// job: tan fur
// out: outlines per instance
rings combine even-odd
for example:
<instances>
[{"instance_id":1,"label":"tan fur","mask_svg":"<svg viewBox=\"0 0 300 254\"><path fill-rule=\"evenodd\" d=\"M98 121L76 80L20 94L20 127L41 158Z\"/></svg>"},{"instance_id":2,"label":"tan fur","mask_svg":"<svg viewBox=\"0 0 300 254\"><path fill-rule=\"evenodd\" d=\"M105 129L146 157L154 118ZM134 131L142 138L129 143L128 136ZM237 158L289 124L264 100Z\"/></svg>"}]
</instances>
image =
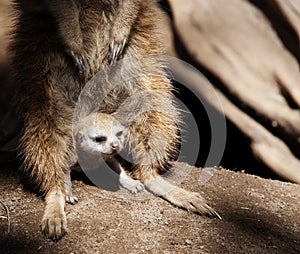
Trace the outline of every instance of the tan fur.
<instances>
[{"instance_id":1,"label":"tan fur","mask_svg":"<svg viewBox=\"0 0 300 254\"><path fill-rule=\"evenodd\" d=\"M111 131L112 126L117 125L118 123L117 119L110 114L108 114L100 112L96 112L91 114L90 114L79 122L79 123L74 126L75 130L74 131L74 135L79 132L85 132L87 128L91 127L92 126L103 130L108 133Z\"/></svg>"},{"instance_id":2,"label":"tan fur","mask_svg":"<svg viewBox=\"0 0 300 254\"><path fill-rule=\"evenodd\" d=\"M18 104L24 125L19 150L24 161L23 168L46 196L46 207L42 222L42 230L47 237L58 240L66 231L66 221L64 209L64 198L65 194L64 179L70 168L77 160L72 140L72 119L75 105L81 90L89 79L99 71L106 68L113 62L124 57L137 57L150 54L154 55L163 53L159 40L157 29L159 11L155 0L135 1L97 0L15 0L18 21L16 27L12 49L14 53L13 65L16 82L21 85ZM141 180L150 191L154 188L152 182L147 185L147 181L157 177L159 171L176 151L177 129L174 119L178 119L178 114L171 97L172 87L162 68L162 63L156 59L145 63L144 70L148 75L142 75L134 83L126 82L125 92L115 91L98 109L105 113L114 112L120 104L119 95L133 95L138 91L148 91L152 92L151 102L159 108L159 112L149 111L137 116L130 126L128 140L135 153L136 164L132 173L135 178ZM177 205L190 209L182 200L189 201L189 192L176 191L177 198L156 190L155 193L164 197ZM215 215L211 208L195 210L193 211ZM166 142L161 144L162 133ZM202 199L198 199L199 203L206 205ZM149 75L153 70L157 74Z\"/></svg>"}]
</instances>

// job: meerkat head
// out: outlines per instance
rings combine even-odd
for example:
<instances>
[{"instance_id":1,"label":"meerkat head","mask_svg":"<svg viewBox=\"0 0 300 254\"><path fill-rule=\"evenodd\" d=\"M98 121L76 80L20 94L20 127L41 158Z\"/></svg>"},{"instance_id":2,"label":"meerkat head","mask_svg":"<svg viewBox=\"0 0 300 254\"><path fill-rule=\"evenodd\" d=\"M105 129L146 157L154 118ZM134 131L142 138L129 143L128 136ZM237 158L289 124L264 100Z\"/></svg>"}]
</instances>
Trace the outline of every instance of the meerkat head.
<instances>
[{"instance_id":1,"label":"meerkat head","mask_svg":"<svg viewBox=\"0 0 300 254\"><path fill-rule=\"evenodd\" d=\"M74 135L76 144L76 148L88 153L93 154L111 155L115 154L119 152L123 149L125 143L126 137L127 132L125 127L111 115L109 114L100 113L96 112L81 120L76 129Z\"/></svg>"}]
</instances>

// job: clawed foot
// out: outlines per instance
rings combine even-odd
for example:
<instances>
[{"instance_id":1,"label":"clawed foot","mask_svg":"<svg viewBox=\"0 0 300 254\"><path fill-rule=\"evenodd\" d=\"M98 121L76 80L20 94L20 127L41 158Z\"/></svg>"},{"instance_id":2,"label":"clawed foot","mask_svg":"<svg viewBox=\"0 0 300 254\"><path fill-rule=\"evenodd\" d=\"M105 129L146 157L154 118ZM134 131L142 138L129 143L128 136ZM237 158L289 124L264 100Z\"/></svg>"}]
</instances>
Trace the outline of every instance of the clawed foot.
<instances>
[{"instance_id":1,"label":"clawed foot","mask_svg":"<svg viewBox=\"0 0 300 254\"><path fill-rule=\"evenodd\" d=\"M78 198L76 196L72 195L72 193L68 195L66 195L66 202L69 203L73 205L77 202L78 202Z\"/></svg>"},{"instance_id":2,"label":"clawed foot","mask_svg":"<svg viewBox=\"0 0 300 254\"><path fill-rule=\"evenodd\" d=\"M126 188L130 193L135 194L144 190L144 186L140 181L136 180L132 180L132 181L126 183L125 186L123 183L122 187Z\"/></svg>"},{"instance_id":3,"label":"clawed foot","mask_svg":"<svg viewBox=\"0 0 300 254\"><path fill-rule=\"evenodd\" d=\"M58 240L67 233L67 229L66 224L67 226L66 216L64 210L60 207L52 207L48 209L46 208L41 224L42 226L42 231L45 236L50 239L54 241Z\"/></svg>"},{"instance_id":4,"label":"clawed foot","mask_svg":"<svg viewBox=\"0 0 300 254\"><path fill-rule=\"evenodd\" d=\"M70 54L77 69L78 69L80 76L84 76L86 72L87 66L86 60L85 60L83 56L79 54L75 54L75 52L74 51L70 51Z\"/></svg>"},{"instance_id":5,"label":"clawed foot","mask_svg":"<svg viewBox=\"0 0 300 254\"><path fill-rule=\"evenodd\" d=\"M130 193L135 194L144 190L144 186L140 181L136 180L135 180L131 178L124 172L123 171L120 175L120 184L123 188L127 189Z\"/></svg>"},{"instance_id":6,"label":"clawed foot","mask_svg":"<svg viewBox=\"0 0 300 254\"><path fill-rule=\"evenodd\" d=\"M66 217L64 213L65 212L51 212L49 213L45 213L43 218L42 221L42 231L46 237L54 241L58 240L67 233L66 222Z\"/></svg>"},{"instance_id":7,"label":"clawed foot","mask_svg":"<svg viewBox=\"0 0 300 254\"><path fill-rule=\"evenodd\" d=\"M46 206L43 218L42 219L41 225L42 227L42 231L46 237L51 239L55 241L59 240L61 237L67 233L67 222L65 213L64 208L65 201L64 200L64 196L59 188L54 188L53 190L49 191L49 192L46 197Z\"/></svg>"},{"instance_id":8,"label":"clawed foot","mask_svg":"<svg viewBox=\"0 0 300 254\"><path fill-rule=\"evenodd\" d=\"M212 218L217 218L222 219L220 215L212 208L210 207L199 193L187 191L183 189L177 187L164 195L163 198L164 198L170 202L177 206L199 214L208 216Z\"/></svg>"},{"instance_id":9,"label":"clawed foot","mask_svg":"<svg viewBox=\"0 0 300 254\"><path fill-rule=\"evenodd\" d=\"M127 39L124 39L120 41L114 40L112 41L109 47L110 56L109 59L110 64L112 64L117 61L123 52L125 48L127 41Z\"/></svg>"}]
</instances>

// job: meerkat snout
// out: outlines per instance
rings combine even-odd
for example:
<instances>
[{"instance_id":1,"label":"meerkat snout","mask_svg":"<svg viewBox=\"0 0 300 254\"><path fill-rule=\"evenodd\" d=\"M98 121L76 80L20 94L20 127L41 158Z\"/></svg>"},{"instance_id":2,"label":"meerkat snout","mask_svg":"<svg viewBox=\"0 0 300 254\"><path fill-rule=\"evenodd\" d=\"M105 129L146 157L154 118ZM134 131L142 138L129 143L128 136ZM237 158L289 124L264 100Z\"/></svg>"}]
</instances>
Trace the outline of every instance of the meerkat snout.
<instances>
[{"instance_id":1,"label":"meerkat snout","mask_svg":"<svg viewBox=\"0 0 300 254\"><path fill-rule=\"evenodd\" d=\"M101 150L101 153L104 154L115 154L119 152L123 149L124 144L124 140L112 135L112 136L109 137L105 139L107 140L105 141L100 144L99 145L99 150Z\"/></svg>"},{"instance_id":2,"label":"meerkat snout","mask_svg":"<svg viewBox=\"0 0 300 254\"><path fill-rule=\"evenodd\" d=\"M111 143L111 146L112 152L119 152L120 148L119 144L117 143Z\"/></svg>"}]
</instances>

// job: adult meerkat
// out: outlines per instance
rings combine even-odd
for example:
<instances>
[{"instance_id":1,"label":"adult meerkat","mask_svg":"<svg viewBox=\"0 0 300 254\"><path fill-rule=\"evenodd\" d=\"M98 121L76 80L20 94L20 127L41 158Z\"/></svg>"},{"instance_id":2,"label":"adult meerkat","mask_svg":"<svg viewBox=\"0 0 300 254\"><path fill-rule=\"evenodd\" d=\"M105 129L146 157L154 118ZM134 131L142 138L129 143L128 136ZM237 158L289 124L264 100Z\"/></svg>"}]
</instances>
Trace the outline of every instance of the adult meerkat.
<instances>
[{"instance_id":1,"label":"adult meerkat","mask_svg":"<svg viewBox=\"0 0 300 254\"><path fill-rule=\"evenodd\" d=\"M21 119L24 124L20 140L19 151L23 159L23 168L32 180L45 195L46 205L42 221L42 231L47 237L56 240L63 236L67 230L65 207L66 192L65 187L65 180L70 168L77 160L72 138L72 122L74 109L79 95L86 82L99 71L105 69L118 58L142 57L146 55L159 55L163 52L157 31L159 11L156 1L108 0L14 0L17 13L17 20L12 48L14 54L13 65L15 80L21 86L17 97ZM159 172L176 151L178 139L176 121L179 113L172 100L172 86L164 71L161 61L154 59L142 63L144 75L113 91L102 103L100 109L104 113L114 112L120 104L119 98L127 94L129 96L141 91L151 92L150 102L157 105L158 110L151 110L137 115L129 128L128 141L135 153L135 164L132 170L132 176L143 183L147 189L177 206L202 214L218 216L216 212L206 204L205 200L198 194L171 185L159 176Z\"/></svg>"}]
</instances>

